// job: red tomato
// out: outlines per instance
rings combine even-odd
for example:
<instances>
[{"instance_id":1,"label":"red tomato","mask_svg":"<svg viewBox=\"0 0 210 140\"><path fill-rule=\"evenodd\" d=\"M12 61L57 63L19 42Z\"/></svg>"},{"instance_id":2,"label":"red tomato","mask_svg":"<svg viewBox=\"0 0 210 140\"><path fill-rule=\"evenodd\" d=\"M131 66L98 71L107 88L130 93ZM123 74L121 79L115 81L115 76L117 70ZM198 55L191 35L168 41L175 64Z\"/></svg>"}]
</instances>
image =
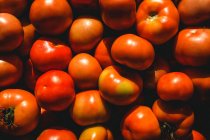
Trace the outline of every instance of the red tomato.
<instances>
[{"instance_id":1,"label":"red tomato","mask_svg":"<svg viewBox=\"0 0 210 140\"><path fill-rule=\"evenodd\" d=\"M74 21L70 29L69 34L69 41L71 45L72 49L75 53L87 52L94 48L101 39L103 35L103 25L100 20L90 17L81 17L74 20Z\"/></svg>"},{"instance_id":2,"label":"red tomato","mask_svg":"<svg viewBox=\"0 0 210 140\"><path fill-rule=\"evenodd\" d=\"M0 88L3 87L9 86L16 83L20 80L21 76L22 76L23 66L22 62L19 57L13 54L3 54L5 55L0 55Z\"/></svg>"},{"instance_id":3,"label":"red tomato","mask_svg":"<svg viewBox=\"0 0 210 140\"><path fill-rule=\"evenodd\" d=\"M99 91L95 90L88 90L76 94L76 97L71 109L70 108L70 113L72 118L78 125L83 126L91 125L93 124L106 122L109 118L109 112L107 107L104 101L101 97Z\"/></svg>"},{"instance_id":4,"label":"red tomato","mask_svg":"<svg viewBox=\"0 0 210 140\"><path fill-rule=\"evenodd\" d=\"M30 12L29 14L30 20L31 22L39 33L47 35L56 35L64 33L71 24L73 19L72 10L67 0L34 0L30 8Z\"/></svg>"},{"instance_id":5,"label":"red tomato","mask_svg":"<svg viewBox=\"0 0 210 140\"><path fill-rule=\"evenodd\" d=\"M178 62L183 65L195 66L199 66L208 65L210 61L210 29L194 28L190 28L192 29L184 29L180 31L176 39L175 40L174 51L175 57Z\"/></svg>"},{"instance_id":6,"label":"red tomato","mask_svg":"<svg viewBox=\"0 0 210 140\"><path fill-rule=\"evenodd\" d=\"M53 69L62 70L68 67L68 65L72 57L71 49L67 46L60 42L59 40L53 39L42 38L35 41L30 51L30 58L35 68L39 70L40 71L45 72Z\"/></svg>"},{"instance_id":7,"label":"red tomato","mask_svg":"<svg viewBox=\"0 0 210 140\"><path fill-rule=\"evenodd\" d=\"M10 14L6 13L0 13L0 32L0 52L12 51L21 45L21 44L23 40L23 36L24 34L23 29L19 20L14 16Z\"/></svg>"},{"instance_id":8,"label":"red tomato","mask_svg":"<svg viewBox=\"0 0 210 140\"><path fill-rule=\"evenodd\" d=\"M121 64L123 64L131 68L138 70L144 70L148 68L148 67L152 65L155 56L155 52L153 47L151 43L144 39L140 37L133 34L124 34L116 39L113 44L111 50L111 54L114 60Z\"/></svg>"},{"instance_id":9,"label":"red tomato","mask_svg":"<svg viewBox=\"0 0 210 140\"><path fill-rule=\"evenodd\" d=\"M134 24L136 20L136 4L135 0L99 0L99 4L101 9L101 16L103 21L106 25L112 29L117 30L124 30L132 27Z\"/></svg>"},{"instance_id":10,"label":"red tomato","mask_svg":"<svg viewBox=\"0 0 210 140\"><path fill-rule=\"evenodd\" d=\"M179 15L178 11L175 6L171 0L144 0L140 5L138 8L137 13L137 21L136 27L138 35L149 40L150 41L154 44L162 44L166 42L170 39L177 33L179 25Z\"/></svg>"},{"instance_id":11,"label":"red tomato","mask_svg":"<svg viewBox=\"0 0 210 140\"><path fill-rule=\"evenodd\" d=\"M72 131L64 129L47 129L45 130L38 136L36 140L77 140L76 136Z\"/></svg>"},{"instance_id":12,"label":"red tomato","mask_svg":"<svg viewBox=\"0 0 210 140\"><path fill-rule=\"evenodd\" d=\"M40 114L40 108L37 103L35 98L31 93L24 90L18 89L7 89L0 92L0 131L13 135L24 135L30 132L35 129L38 123Z\"/></svg>"},{"instance_id":13,"label":"red tomato","mask_svg":"<svg viewBox=\"0 0 210 140\"><path fill-rule=\"evenodd\" d=\"M36 98L41 107L42 107L47 110L57 111L61 111L67 108L73 101L75 96L74 85L73 81L70 75L69 75L65 72L57 70L52 70L45 73L39 77L36 83L35 90L34 90Z\"/></svg>"},{"instance_id":14,"label":"red tomato","mask_svg":"<svg viewBox=\"0 0 210 140\"><path fill-rule=\"evenodd\" d=\"M191 79L185 74L181 72L172 72L164 75L158 80L157 87L157 92L160 98L165 101L170 101L174 100L183 101L189 100L192 96L194 91L193 83Z\"/></svg>"},{"instance_id":15,"label":"red tomato","mask_svg":"<svg viewBox=\"0 0 210 140\"><path fill-rule=\"evenodd\" d=\"M125 140L159 140L161 133L159 124L157 119L150 108L145 106L140 106L129 112L129 113L124 119L122 123L122 129L121 131L123 136Z\"/></svg>"},{"instance_id":16,"label":"red tomato","mask_svg":"<svg viewBox=\"0 0 210 140\"><path fill-rule=\"evenodd\" d=\"M163 137L165 137L169 139L168 137L170 137L170 139L185 139L191 132L193 126L194 120L194 113L190 106L183 104L171 102L166 102L162 100L159 99L155 101L152 107L152 109L155 115L160 122L161 124L162 131Z\"/></svg>"},{"instance_id":17,"label":"red tomato","mask_svg":"<svg viewBox=\"0 0 210 140\"><path fill-rule=\"evenodd\" d=\"M206 140L206 139L202 134L195 130L193 130L192 133L192 140Z\"/></svg>"},{"instance_id":18,"label":"red tomato","mask_svg":"<svg viewBox=\"0 0 210 140\"><path fill-rule=\"evenodd\" d=\"M74 81L76 86L81 90L90 89L96 89L98 86L98 79L102 70L100 65L96 59L92 56L88 54L84 53L81 53L77 55L70 61L68 69L69 74L71 75Z\"/></svg>"}]
</instances>

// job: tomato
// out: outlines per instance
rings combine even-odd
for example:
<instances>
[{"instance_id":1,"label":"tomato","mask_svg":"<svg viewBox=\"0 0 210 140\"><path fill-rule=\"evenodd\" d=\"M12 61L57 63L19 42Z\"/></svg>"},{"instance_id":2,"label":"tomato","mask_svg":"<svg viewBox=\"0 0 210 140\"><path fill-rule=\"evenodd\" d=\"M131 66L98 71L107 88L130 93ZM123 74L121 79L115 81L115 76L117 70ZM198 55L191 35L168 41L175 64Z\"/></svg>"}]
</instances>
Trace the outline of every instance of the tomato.
<instances>
[{"instance_id":1,"label":"tomato","mask_svg":"<svg viewBox=\"0 0 210 140\"><path fill-rule=\"evenodd\" d=\"M37 40L36 40L33 45L30 51L30 58L35 68L39 70L40 71L45 72L49 70L62 70L67 68L70 61L72 57L72 53L70 48L64 44L59 40L46 38L41 38Z\"/></svg>"},{"instance_id":2,"label":"tomato","mask_svg":"<svg viewBox=\"0 0 210 140\"><path fill-rule=\"evenodd\" d=\"M142 90L143 86L143 82L141 76L135 71L129 69L125 69L118 67L114 66L110 66L106 68L105 68L100 75L99 80L99 89L102 97L109 102L116 105L127 105L133 103L138 97Z\"/></svg>"},{"instance_id":3,"label":"tomato","mask_svg":"<svg viewBox=\"0 0 210 140\"><path fill-rule=\"evenodd\" d=\"M87 128L84 130L83 131L80 136L79 139L80 140L114 140L112 134L110 130L102 126L93 126L88 128Z\"/></svg>"},{"instance_id":4,"label":"tomato","mask_svg":"<svg viewBox=\"0 0 210 140\"><path fill-rule=\"evenodd\" d=\"M9 13L13 15L18 16L22 15L24 11L26 8L28 1L26 0L0 0L0 13Z\"/></svg>"},{"instance_id":5,"label":"tomato","mask_svg":"<svg viewBox=\"0 0 210 140\"><path fill-rule=\"evenodd\" d=\"M30 132L35 129L38 123L40 114L40 108L37 103L35 98L31 93L24 90L18 89L7 89L0 92L0 123L0 131L13 135L24 135Z\"/></svg>"},{"instance_id":6,"label":"tomato","mask_svg":"<svg viewBox=\"0 0 210 140\"><path fill-rule=\"evenodd\" d=\"M100 65L96 59L92 56L88 54L84 53L80 53L73 57L74 58L70 61L68 69L69 74L71 75L74 81L76 86L81 90L90 89L96 89L98 86L98 79L102 70Z\"/></svg>"},{"instance_id":7,"label":"tomato","mask_svg":"<svg viewBox=\"0 0 210 140\"><path fill-rule=\"evenodd\" d=\"M93 125L91 124L93 124L106 122L109 118L109 111L103 99L102 99L98 90L85 90L87 91L80 92L76 94L76 97L74 102L70 110L70 112L71 116L75 123L81 126Z\"/></svg>"},{"instance_id":8,"label":"tomato","mask_svg":"<svg viewBox=\"0 0 210 140\"><path fill-rule=\"evenodd\" d=\"M160 136L161 133L159 124L157 119L150 108L146 106L139 106L129 112L125 117L123 120L122 125L122 129L121 131L123 136L125 140L159 140Z\"/></svg>"},{"instance_id":9,"label":"tomato","mask_svg":"<svg viewBox=\"0 0 210 140\"><path fill-rule=\"evenodd\" d=\"M42 107L47 110L56 111L61 111L67 108L73 102L75 95L74 87L74 83L70 75L69 76L66 72L58 70L51 70L41 75L38 79L35 86L35 90L34 90L36 98L41 107Z\"/></svg>"},{"instance_id":10,"label":"tomato","mask_svg":"<svg viewBox=\"0 0 210 140\"><path fill-rule=\"evenodd\" d=\"M157 87L157 91L158 95L162 100L169 101L176 100L181 101L185 101L189 100L192 96L194 91L193 83L191 79L185 74L181 72L171 72L164 75L158 80Z\"/></svg>"},{"instance_id":11,"label":"tomato","mask_svg":"<svg viewBox=\"0 0 210 140\"><path fill-rule=\"evenodd\" d=\"M179 139L187 137L191 132L192 127L194 122L194 113L190 106L189 105L171 102L166 102L162 100L159 99L155 101L152 107L152 109L155 115L160 122L161 123L162 133L164 137L165 135L168 139L168 135L171 139L172 137L178 139Z\"/></svg>"},{"instance_id":12,"label":"tomato","mask_svg":"<svg viewBox=\"0 0 210 140\"><path fill-rule=\"evenodd\" d=\"M13 54L3 54L5 55L0 55L0 87L4 87L9 86L18 82L20 79L22 75L23 68L23 64L20 58L17 56Z\"/></svg>"},{"instance_id":13,"label":"tomato","mask_svg":"<svg viewBox=\"0 0 210 140\"><path fill-rule=\"evenodd\" d=\"M210 1L208 0L182 0L179 2L178 9L180 15L181 21L185 24L189 25L193 25L201 23L210 19L210 8L209 10Z\"/></svg>"},{"instance_id":14,"label":"tomato","mask_svg":"<svg viewBox=\"0 0 210 140\"><path fill-rule=\"evenodd\" d=\"M206 140L206 138L199 132L195 130L193 130L192 133L192 140Z\"/></svg>"},{"instance_id":15,"label":"tomato","mask_svg":"<svg viewBox=\"0 0 210 140\"><path fill-rule=\"evenodd\" d=\"M47 35L58 35L64 33L71 24L73 19L73 15L72 10L67 0L34 0L30 8L29 17L31 22L39 33Z\"/></svg>"},{"instance_id":16,"label":"tomato","mask_svg":"<svg viewBox=\"0 0 210 140\"><path fill-rule=\"evenodd\" d=\"M50 129L51 128L44 130L37 138L36 140L77 140L76 136L72 131L65 129L54 129L52 128Z\"/></svg>"},{"instance_id":17,"label":"tomato","mask_svg":"<svg viewBox=\"0 0 210 140\"><path fill-rule=\"evenodd\" d=\"M10 14L6 13L0 13L0 45L0 52L12 51L21 45L21 44L23 40L23 36L24 34L23 29L19 20L14 16Z\"/></svg>"},{"instance_id":18,"label":"tomato","mask_svg":"<svg viewBox=\"0 0 210 140\"><path fill-rule=\"evenodd\" d=\"M114 42L111 49L111 54L114 60L121 64L125 65L131 68L138 70L144 70L151 66L154 60L155 53L152 44L146 40L140 37L133 34L124 34L117 38Z\"/></svg>"},{"instance_id":19,"label":"tomato","mask_svg":"<svg viewBox=\"0 0 210 140\"><path fill-rule=\"evenodd\" d=\"M99 4L101 9L101 17L104 23L110 28L116 30L124 30L132 27L134 24L136 20L136 4L135 0L99 0Z\"/></svg>"},{"instance_id":20,"label":"tomato","mask_svg":"<svg viewBox=\"0 0 210 140\"><path fill-rule=\"evenodd\" d=\"M100 20L90 17L81 17L76 19L75 19L70 29L69 34L69 41L71 45L72 50L76 53L87 52L94 48L101 39L103 35L103 25Z\"/></svg>"},{"instance_id":21,"label":"tomato","mask_svg":"<svg viewBox=\"0 0 210 140\"><path fill-rule=\"evenodd\" d=\"M210 61L210 29L200 28L193 28L189 29L184 29L179 32L176 39L175 38L174 50L174 54L176 59L179 63L183 65L194 66L201 66L208 65Z\"/></svg>"},{"instance_id":22,"label":"tomato","mask_svg":"<svg viewBox=\"0 0 210 140\"><path fill-rule=\"evenodd\" d=\"M137 34L142 37L145 38L154 44L162 44L166 42L170 39L177 33L179 25L179 15L178 11L175 6L171 0L144 0L139 6L137 11L136 22L137 22L136 26Z\"/></svg>"},{"instance_id":23,"label":"tomato","mask_svg":"<svg viewBox=\"0 0 210 140\"><path fill-rule=\"evenodd\" d=\"M112 37L106 37L108 38L103 38L98 45L95 50L94 58L95 57L97 59L101 66L103 68L113 65L114 65L115 62L114 61L111 56L111 47L114 40L114 38Z\"/></svg>"}]
</instances>

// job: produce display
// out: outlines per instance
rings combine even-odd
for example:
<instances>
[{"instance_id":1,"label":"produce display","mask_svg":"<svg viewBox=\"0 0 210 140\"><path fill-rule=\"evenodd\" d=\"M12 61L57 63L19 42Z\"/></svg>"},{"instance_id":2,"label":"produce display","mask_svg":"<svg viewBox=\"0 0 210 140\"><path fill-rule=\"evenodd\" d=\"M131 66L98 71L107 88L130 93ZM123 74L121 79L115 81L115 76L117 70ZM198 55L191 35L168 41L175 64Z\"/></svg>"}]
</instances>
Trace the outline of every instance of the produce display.
<instances>
[{"instance_id":1,"label":"produce display","mask_svg":"<svg viewBox=\"0 0 210 140\"><path fill-rule=\"evenodd\" d=\"M0 140L206 140L210 139L210 27L210 0L0 0Z\"/></svg>"}]
</instances>

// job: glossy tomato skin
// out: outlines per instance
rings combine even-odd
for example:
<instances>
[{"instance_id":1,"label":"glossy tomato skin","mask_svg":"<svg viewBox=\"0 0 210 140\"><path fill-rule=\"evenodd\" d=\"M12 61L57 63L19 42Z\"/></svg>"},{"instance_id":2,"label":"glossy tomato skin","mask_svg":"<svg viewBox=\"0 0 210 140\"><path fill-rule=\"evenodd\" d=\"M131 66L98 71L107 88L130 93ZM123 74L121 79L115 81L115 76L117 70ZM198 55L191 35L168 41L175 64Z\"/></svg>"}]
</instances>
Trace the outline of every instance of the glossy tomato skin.
<instances>
[{"instance_id":1,"label":"glossy tomato skin","mask_svg":"<svg viewBox=\"0 0 210 140\"><path fill-rule=\"evenodd\" d=\"M138 35L144 38L145 38L154 44L162 44L166 42L170 39L177 33L179 25L179 14L177 9L171 0L144 0L139 6L137 12L136 20L137 24L136 23L136 28Z\"/></svg>"},{"instance_id":2,"label":"glossy tomato skin","mask_svg":"<svg viewBox=\"0 0 210 140\"><path fill-rule=\"evenodd\" d=\"M85 90L87 91L80 92L76 94L76 97L71 109L70 110L70 114L75 123L81 126L93 125L91 124L93 124L106 122L109 118L109 111L103 99L102 99L98 90Z\"/></svg>"},{"instance_id":3,"label":"glossy tomato skin","mask_svg":"<svg viewBox=\"0 0 210 140\"><path fill-rule=\"evenodd\" d=\"M154 48L153 47L151 43L144 39L136 35L132 34L125 34L123 35L118 37L113 43L111 50L111 54L114 60L121 64L125 65L131 68L138 70L144 70L151 66L154 60L155 54Z\"/></svg>"},{"instance_id":4,"label":"glossy tomato skin","mask_svg":"<svg viewBox=\"0 0 210 140\"><path fill-rule=\"evenodd\" d=\"M160 138L161 132L159 124L157 119L150 108L146 106L138 106L127 114L124 119L122 123L122 129L121 131L123 136L125 140L159 140Z\"/></svg>"},{"instance_id":5,"label":"glossy tomato skin","mask_svg":"<svg viewBox=\"0 0 210 140\"><path fill-rule=\"evenodd\" d=\"M79 139L80 140L114 140L112 134L110 130L102 126L91 126L93 127L89 127L84 130L83 131L80 136Z\"/></svg>"},{"instance_id":6,"label":"glossy tomato skin","mask_svg":"<svg viewBox=\"0 0 210 140\"><path fill-rule=\"evenodd\" d=\"M24 34L23 29L19 20L14 16L10 14L6 13L0 13L0 32L0 44L1 44L0 48L0 52L5 52L12 51L20 46L23 40L23 38Z\"/></svg>"},{"instance_id":7,"label":"glossy tomato skin","mask_svg":"<svg viewBox=\"0 0 210 140\"><path fill-rule=\"evenodd\" d=\"M46 71L54 69L58 70L62 70L68 67L68 65L72 57L72 53L70 48L62 43L61 41L54 39L45 38L41 38L37 40L36 40L33 45L30 51L30 58L35 68L42 72L46 72Z\"/></svg>"},{"instance_id":8,"label":"glossy tomato skin","mask_svg":"<svg viewBox=\"0 0 210 140\"><path fill-rule=\"evenodd\" d=\"M159 121L163 123L167 123L171 126L173 130L174 128L173 133L175 138L180 139L188 136L191 132L194 122L194 113L190 106L189 105L181 104L175 103L177 104L175 104L171 102L166 102L160 99L159 99L155 101L152 107L153 112Z\"/></svg>"},{"instance_id":9,"label":"glossy tomato skin","mask_svg":"<svg viewBox=\"0 0 210 140\"><path fill-rule=\"evenodd\" d=\"M210 8L209 10L210 1L208 0L182 0L179 2L178 9L180 16L182 22L187 25L193 25L201 23L210 19Z\"/></svg>"},{"instance_id":10,"label":"glossy tomato skin","mask_svg":"<svg viewBox=\"0 0 210 140\"><path fill-rule=\"evenodd\" d=\"M73 101L75 97L74 84L74 83L70 75L63 71L57 70L52 70L43 74L38 78L35 86L35 90L34 90L36 98L41 107L42 107L47 110L56 111L61 111L67 108Z\"/></svg>"},{"instance_id":11,"label":"glossy tomato skin","mask_svg":"<svg viewBox=\"0 0 210 140\"><path fill-rule=\"evenodd\" d=\"M101 39L102 38L104 29L103 30L103 25L100 20L90 17L81 17L76 19L75 19L69 31L69 41L71 45L72 50L76 53L82 53L87 52L93 49Z\"/></svg>"},{"instance_id":12,"label":"glossy tomato skin","mask_svg":"<svg viewBox=\"0 0 210 140\"><path fill-rule=\"evenodd\" d=\"M114 30L123 30L131 28L134 24L136 20L136 4L135 0L120 0L122 1L116 0L99 0L99 4L101 9L101 16L104 23L110 28Z\"/></svg>"},{"instance_id":13,"label":"glossy tomato skin","mask_svg":"<svg viewBox=\"0 0 210 140\"><path fill-rule=\"evenodd\" d=\"M111 50L112 44L115 38L113 37L106 37L108 38L104 38L100 41L95 50L94 56L98 61L103 69L104 68L105 68L109 66L114 65L115 62L114 61L111 56Z\"/></svg>"},{"instance_id":14,"label":"glossy tomato skin","mask_svg":"<svg viewBox=\"0 0 210 140\"><path fill-rule=\"evenodd\" d=\"M17 55L13 54L3 54L5 55L0 55L0 87L6 87L16 83L19 81L22 75L23 68L23 64L21 60Z\"/></svg>"},{"instance_id":15,"label":"glossy tomato skin","mask_svg":"<svg viewBox=\"0 0 210 140\"><path fill-rule=\"evenodd\" d=\"M56 129L50 128L52 129L48 128L50 129L45 129L37 138L36 140L53 140L51 139L60 140L77 140L76 136L72 131L63 129Z\"/></svg>"},{"instance_id":16,"label":"glossy tomato skin","mask_svg":"<svg viewBox=\"0 0 210 140\"><path fill-rule=\"evenodd\" d=\"M169 101L177 100L178 101L185 101L189 100L192 96L194 91L193 83L191 79L185 74L181 72L171 72L164 75L158 80L157 87L157 91L158 95L162 100Z\"/></svg>"},{"instance_id":17,"label":"glossy tomato skin","mask_svg":"<svg viewBox=\"0 0 210 140\"><path fill-rule=\"evenodd\" d=\"M209 64L210 56L210 29L200 28L192 28L190 29L184 29L179 32L175 40L174 49L174 54L176 59L180 64L190 66L202 66L207 65Z\"/></svg>"},{"instance_id":18,"label":"glossy tomato skin","mask_svg":"<svg viewBox=\"0 0 210 140\"><path fill-rule=\"evenodd\" d=\"M72 10L67 0L34 0L30 8L29 16L31 22L39 33L47 35L57 35L61 34L67 30L67 29L71 24L73 19L73 15Z\"/></svg>"},{"instance_id":19,"label":"glossy tomato skin","mask_svg":"<svg viewBox=\"0 0 210 140\"><path fill-rule=\"evenodd\" d=\"M69 73L72 77L75 83L76 87L77 87L81 90L92 89L96 89L98 86L98 79L102 70L101 66L100 65L96 59L92 56L86 53L80 53L73 57L69 64L68 71Z\"/></svg>"},{"instance_id":20,"label":"glossy tomato skin","mask_svg":"<svg viewBox=\"0 0 210 140\"><path fill-rule=\"evenodd\" d=\"M99 78L99 89L102 97L109 102L116 105L127 105L133 103L138 97L142 90L143 86L143 82L141 76L135 71L114 66L109 66L103 70Z\"/></svg>"},{"instance_id":21,"label":"glossy tomato skin","mask_svg":"<svg viewBox=\"0 0 210 140\"><path fill-rule=\"evenodd\" d=\"M0 106L1 106L0 110L2 111L6 109L13 109L9 111L13 112L10 114L6 114L8 115L7 117L9 118L7 124L1 120L0 129L0 131L7 133L11 135L24 135L30 132L35 129L38 123L40 114L40 107L39 107L35 97L31 93L21 89L7 89L0 92ZM11 115L15 115L13 117L9 116ZM7 115L5 114L0 114L3 115Z\"/></svg>"}]
</instances>

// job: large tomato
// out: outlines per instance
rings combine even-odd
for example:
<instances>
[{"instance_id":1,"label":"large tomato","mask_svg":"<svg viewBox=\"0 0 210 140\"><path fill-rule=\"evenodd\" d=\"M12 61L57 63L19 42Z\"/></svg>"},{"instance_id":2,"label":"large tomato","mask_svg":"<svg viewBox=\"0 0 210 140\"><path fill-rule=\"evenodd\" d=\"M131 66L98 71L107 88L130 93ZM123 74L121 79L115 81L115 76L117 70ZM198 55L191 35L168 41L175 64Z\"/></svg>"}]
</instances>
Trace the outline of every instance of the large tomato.
<instances>
[{"instance_id":1,"label":"large tomato","mask_svg":"<svg viewBox=\"0 0 210 140\"><path fill-rule=\"evenodd\" d=\"M41 75L38 79L35 86L35 90L34 90L36 98L41 107L42 107L47 110L56 111L61 111L67 108L73 102L75 95L74 87L74 83L70 75L63 71L57 70L51 70Z\"/></svg>"},{"instance_id":2,"label":"large tomato","mask_svg":"<svg viewBox=\"0 0 210 140\"><path fill-rule=\"evenodd\" d=\"M92 56L88 54L84 53L81 53L77 55L70 61L68 69L69 74L71 75L74 81L76 86L81 90L90 89L96 89L98 86L98 80L100 75L102 71L102 69L100 65L96 59Z\"/></svg>"},{"instance_id":3,"label":"large tomato","mask_svg":"<svg viewBox=\"0 0 210 140\"><path fill-rule=\"evenodd\" d=\"M159 140L160 138L161 132L159 124L157 119L150 108L146 106L138 106L138 107L129 112L130 113L126 116L125 117L122 123L122 129L121 131L123 136L125 140Z\"/></svg>"},{"instance_id":4,"label":"large tomato","mask_svg":"<svg viewBox=\"0 0 210 140\"><path fill-rule=\"evenodd\" d=\"M155 52L153 47L151 43L144 39L136 35L132 34L125 34L120 36L113 42L111 50L111 54L114 60L121 64L125 65L131 68L138 70L144 70L148 68L148 67L152 65L155 56Z\"/></svg>"},{"instance_id":5,"label":"large tomato","mask_svg":"<svg viewBox=\"0 0 210 140\"><path fill-rule=\"evenodd\" d=\"M31 93L24 90L18 89L7 89L0 92L0 131L14 135L24 135L30 132L35 129L38 123L40 114L40 107L39 107L35 97Z\"/></svg>"},{"instance_id":6,"label":"large tomato","mask_svg":"<svg viewBox=\"0 0 210 140\"><path fill-rule=\"evenodd\" d=\"M174 36L178 30L179 24L179 15L178 11L175 6L171 0L144 0L139 6L137 12L136 23L137 21L136 27L138 35L149 40L150 41L155 44L162 44L166 42Z\"/></svg>"},{"instance_id":7,"label":"large tomato","mask_svg":"<svg viewBox=\"0 0 210 140\"><path fill-rule=\"evenodd\" d=\"M181 30L175 40L174 50L174 54L176 59L180 64L184 65L195 66L199 66L208 65L210 62L210 29L206 28L188 28L190 29L185 29Z\"/></svg>"},{"instance_id":8,"label":"large tomato","mask_svg":"<svg viewBox=\"0 0 210 140\"><path fill-rule=\"evenodd\" d=\"M164 75L158 80L157 87L157 92L159 96L162 100L169 101L176 100L180 101L184 101L188 100L192 97L194 90L193 83L191 79L185 74L181 72L172 72Z\"/></svg>"}]
</instances>

